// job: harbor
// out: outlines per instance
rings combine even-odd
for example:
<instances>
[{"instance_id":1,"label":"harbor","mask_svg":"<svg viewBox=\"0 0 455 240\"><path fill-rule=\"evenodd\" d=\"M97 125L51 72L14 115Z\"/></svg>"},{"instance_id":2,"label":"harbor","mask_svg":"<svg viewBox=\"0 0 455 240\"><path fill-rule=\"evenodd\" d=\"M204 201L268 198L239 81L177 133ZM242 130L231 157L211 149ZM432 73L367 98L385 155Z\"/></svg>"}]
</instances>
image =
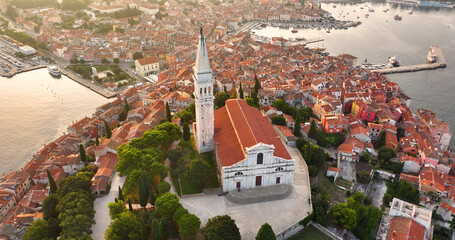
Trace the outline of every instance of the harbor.
<instances>
[{"instance_id":1,"label":"harbor","mask_svg":"<svg viewBox=\"0 0 455 240\"><path fill-rule=\"evenodd\" d=\"M439 46L431 46L430 48L434 53L436 57L436 62L432 63L421 64L413 65L401 66L397 67L393 67L371 70L382 74L391 74L398 73L413 72L426 70L430 70L447 67L447 65L443 54L442 51Z\"/></svg>"}]
</instances>

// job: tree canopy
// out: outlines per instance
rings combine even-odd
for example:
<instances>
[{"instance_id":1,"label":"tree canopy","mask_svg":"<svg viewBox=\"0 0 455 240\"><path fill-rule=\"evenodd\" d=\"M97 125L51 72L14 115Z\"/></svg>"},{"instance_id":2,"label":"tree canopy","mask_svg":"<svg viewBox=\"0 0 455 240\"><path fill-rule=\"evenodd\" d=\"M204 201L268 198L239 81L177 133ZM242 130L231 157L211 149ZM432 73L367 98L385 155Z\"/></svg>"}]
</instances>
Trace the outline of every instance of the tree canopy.
<instances>
[{"instance_id":1,"label":"tree canopy","mask_svg":"<svg viewBox=\"0 0 455 240\"><path fill-rule=\"evenodd\" d=\"M192 185L199 188L203 188L205 183L206 183L210 176L211 172L209 164L203 159L199 158L196 158L189 163L186 168L188 182Z\"/></svg>"},{"instance_id":2,"label":"tree canopy","mask_svg":"<svg viewBox=\"0 0 455 240\"><path fill-rule=\"evenodd\" d=\"M155 203L157 213L158 213L162 216L166 216L171 217L180 205L178 197L174 194L170 193L165 193L160 195L159 195Z\"/></svg>"},{"instance_id":3,"label":"tree canopy","mask_svg":"<svg viewBox=\"0 0 455 240\"><path fill-rule=\"evenodd\" d=\"M331 210L331 214L333 219L335 223L337 223L341 225L345 228L349 230L351 230L355 228L357 224L357 216L355 210L349 208L347 203L340 203L338 204L333 206Z\"/></svg>"},{"instance_id":4,"label":"tree canopy","mask_svg":"<svg viewBox=\"0 0 455 240\"><path fill-rule=\"evenodd\" d=\"M186 213L179 218L177 222L178 227L181 238L188 238L192 239L196 237L197 232L200 227L201 223L200 219L196 216L192 214L188 213Z\"/></svg>"},{"instance_id":5,"label":"tree canopy","mask_svg":"<svg viewBox=\"0 0 455 240\"><path fill-rule=\"evenodd\" d=\"M268 223L264 223L259 230L256 236L255 240L276 240L276 237L274 232L272 228Z\"/></svg>"},{"instance_id":6,"label":"tree canopy","mask_svg":"<svg viewBox=\"0 0 455 240\"><path fill-rule=\"evenodd\" d=\"M140 239L140 223L137 217L132 211L126 211L121 213L119 217L114 219L110 224L108 229L106 229L105 235L105 239L110 240L133 239Z\"/></svg>"},{"instance_id":7,"label":"tree canopy","mask_svg":"<svg viewBox=\"0 0 455 240\"><path fill-rule=\"evenodd\" d=\"M202 232L206 240L240 240L241 238L239 230L234 220L230 216L226 215L220 215L212 218L207 221L206 227Z\"/></svg>"}]
</instances>

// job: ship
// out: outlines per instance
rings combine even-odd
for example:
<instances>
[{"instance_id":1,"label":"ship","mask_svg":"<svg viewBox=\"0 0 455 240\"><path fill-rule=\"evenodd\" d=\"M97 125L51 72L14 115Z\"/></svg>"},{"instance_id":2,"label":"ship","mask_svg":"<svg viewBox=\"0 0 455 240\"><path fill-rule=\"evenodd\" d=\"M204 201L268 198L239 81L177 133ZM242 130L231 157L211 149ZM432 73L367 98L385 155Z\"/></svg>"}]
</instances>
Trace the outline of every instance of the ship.
<instances>
[{"instance_id":1,"label":"ship","mask_svg":"<svg viewBox=\"0 0 455 240\"><path fill-rule=\"evenodd\" d=\"M430 50L427 56L427 62L430 63L435 63L437 61L437 57L435 53L431 47Z\"/></svg>"},{"instance_id":2,"label":"ship","mask_svg":"<svg viewBox=\"0 0 455 240\"><path fill-rule=\"evenodd\" d=\"M50 75L57 78L61 77L61 73L59 69L55 66L48 66L48 68L47 68L49 72Z\"/></svg>"},{"instance_id":3,"label":"ship","mask_svg":"<svg viewBox=\"0 0 455 240\"><path fill-rule=\"evenodd\" d=\"M395 15L394 18L396 20L402 20L402 17L398 15Z\"/></svg>"},{"instance_id":4,"label":"ship","mask_svg":"<svg viewBox=\"0 0 455 240\"><path fill-rule=\"evenodd\" d=\"M388 60L387 67L391 68L394 67L398 67L400 66L399 62L396 58L395 56L393 57L389 57Z\"/></svg>"}]
</instances>

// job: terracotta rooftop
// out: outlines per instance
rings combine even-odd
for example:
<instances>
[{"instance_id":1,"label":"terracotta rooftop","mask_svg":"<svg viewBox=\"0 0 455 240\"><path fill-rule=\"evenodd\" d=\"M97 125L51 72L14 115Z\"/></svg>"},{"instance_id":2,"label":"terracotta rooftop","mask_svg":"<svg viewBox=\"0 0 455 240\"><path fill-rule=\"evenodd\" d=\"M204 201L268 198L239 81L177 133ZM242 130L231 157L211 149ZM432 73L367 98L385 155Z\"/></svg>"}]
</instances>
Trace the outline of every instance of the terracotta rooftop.
<instances>
[{"instance_id":1,"label":"terracotta rooftop","mask_svg":"<svg viewBox=\"0 0 455 240\"><path fill-rule=\"evenodd\" d=\"M262 116L257 108L252 107L247 104L245 100L237 99L231 99L226 101L226 106L215 111L215 126L214 124L215 133L214 137L220 161L222 167L230 166L246 159L245 148L253 146L261 142L266 144L275 145L274 156L290 160L291 158L271 124L266 117Z\"/></svg>"}]
</instances>

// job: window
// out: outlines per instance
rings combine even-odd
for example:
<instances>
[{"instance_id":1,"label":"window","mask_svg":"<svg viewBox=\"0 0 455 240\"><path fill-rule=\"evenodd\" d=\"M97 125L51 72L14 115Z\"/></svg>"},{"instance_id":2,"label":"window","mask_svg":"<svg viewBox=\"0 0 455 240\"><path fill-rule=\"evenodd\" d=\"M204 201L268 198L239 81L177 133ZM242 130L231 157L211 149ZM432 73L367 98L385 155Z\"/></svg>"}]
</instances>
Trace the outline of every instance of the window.
<instances>
[{"instance_id":1,"label":"window","mask_svg":"<svg viewBox=\"0 0 455 240\"><path fill-rule=\"evenodd\" d=\"M235 176L243 175L243 172L237 172L236 171Z\"/></svg>"},{"instance_id":2,"label":"window","mask_svg":"<svg viewBox=\"0 0 455 240\"><path fill-rule=\"evenodd\" d=\"M200 94L202 94L202 88L200 88Z\"/></svg>"},{"instance_id":3,"label":"window","mask_svg":"<svg viewBox=\"0 0 455 240\"><path fill-rule=\"evenodd\" d=\"M274 170L276 171L283 171L285 170L281 167L279 167Z\"/></svg>"},{"instance_id":4,"label":"window","mask_svg":"<svg viewBox=\"0 0 455 240\"><path fill-rule=\"evenodd\" d=\"M259 153L257 156L257 164L263 164L263 153Z\"/></svg>"},{"instance_id":5,"label":"window","mask_svg":"<svg viewBox=\"0 0 455 240\"><path fill-rule=\"evenodd\" d=\"M280 184L280 182L281 178L279 177L277 177L276 180L276 184Z\"/></svg>"},{"instance_id":6,"label":"window","mask_svg":"<svg viewBox=\"0 0 455 240\"><path fill-rule=\"evenodd\" d=\"M207 88L204 88L204 94L208 93L207 92Z\"/></svg>"}]
</instances>

